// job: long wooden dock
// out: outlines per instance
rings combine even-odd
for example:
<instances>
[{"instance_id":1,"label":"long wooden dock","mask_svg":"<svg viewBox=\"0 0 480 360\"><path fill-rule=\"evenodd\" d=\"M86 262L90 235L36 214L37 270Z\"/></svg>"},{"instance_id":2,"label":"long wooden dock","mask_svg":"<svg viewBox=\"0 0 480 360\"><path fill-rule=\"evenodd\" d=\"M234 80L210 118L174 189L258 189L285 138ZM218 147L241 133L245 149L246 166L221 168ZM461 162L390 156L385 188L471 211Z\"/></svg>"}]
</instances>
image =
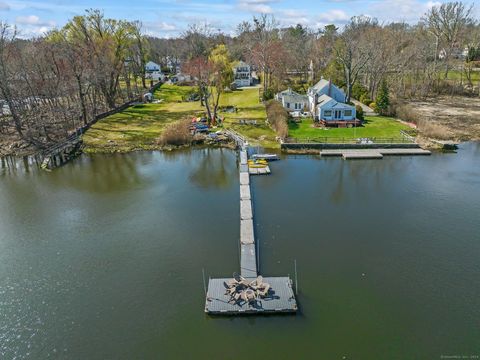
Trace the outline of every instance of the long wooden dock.
<instances>
[{"instance_id":1,"label":"long wooden dock","mask_svg":"<svg viewBox=\"0 0 480 360\"><path fill-rule=\"evenodd\" d=\"M270 285L267 296L258 297L253 301L232 301L232 297L228 292L228 283L232 281L232 278L209 279L205 305L205 312L209 314L222 315L228 315L282 313L294 313L298 309L292 286L292 280L288 277L266 277L262 280ZM257 243L255 238L253 204L250 183L250 173L248 165L248 154L246 141L237 134L233 134L232 137L240 148L239 154L240 160L239 171L240 193L240 275L248 282L258 280Z\"/></svg>"}]
</instances>

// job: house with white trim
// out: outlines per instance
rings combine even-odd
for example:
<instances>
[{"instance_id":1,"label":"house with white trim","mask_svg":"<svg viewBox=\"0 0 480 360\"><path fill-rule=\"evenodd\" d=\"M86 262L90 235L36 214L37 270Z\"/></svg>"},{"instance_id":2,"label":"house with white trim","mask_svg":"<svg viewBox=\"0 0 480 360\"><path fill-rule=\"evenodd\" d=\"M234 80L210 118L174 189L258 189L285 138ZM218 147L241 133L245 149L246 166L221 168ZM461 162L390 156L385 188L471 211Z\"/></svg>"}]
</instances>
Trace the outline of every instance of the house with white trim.
<instances>
[{"instance_id":1,"label":"house with white trim","mask_svg":"<svg viewBox=\"0 0 480 360\"><path fill-rule=\"evenodd\" d=\"M288 89L276 94L275 99L281 103L284 108L288 111L304 111L304 109L308 108L308 98L306 95L302 95L294 91L290 87Z\"/></svg>"},{"instance_id":2,"label":"house with white trim","mask_svg":"<svg viewBox=\"0 0 480 360\"><path fill-rule=\"evenodd\" d=\"M234 83L236 87L244 87L251 86L252 84L252 75L251 66L246 63L242 61L240 61L235 64L233 68L234 78Z\"/></svg>"},{"instance_id":3,"label":"house with white trim","mask_svg":"<svg viewBox=\"0 0 480 360\"><path fill-rule=\"evenodd\" d=\"M319 82L307 90L308 97L309 109L315 121L318 121L327 126L347 127L362 124L356 117L356 107L345 103L346 99L346 96L344 92L330 81L322 78Z\"/></svg>"},{"instance_id":4,"label":"house with white trim","mask_svg":"<svg viewBox=\"0 0 480 360\"><path fill-rule=\"evenodd\" d=\"M145 70L147 73L156 72L161 72L161 66L158 64L152 61L148 61L145 66Z\"/></svg>"}]
</instances>

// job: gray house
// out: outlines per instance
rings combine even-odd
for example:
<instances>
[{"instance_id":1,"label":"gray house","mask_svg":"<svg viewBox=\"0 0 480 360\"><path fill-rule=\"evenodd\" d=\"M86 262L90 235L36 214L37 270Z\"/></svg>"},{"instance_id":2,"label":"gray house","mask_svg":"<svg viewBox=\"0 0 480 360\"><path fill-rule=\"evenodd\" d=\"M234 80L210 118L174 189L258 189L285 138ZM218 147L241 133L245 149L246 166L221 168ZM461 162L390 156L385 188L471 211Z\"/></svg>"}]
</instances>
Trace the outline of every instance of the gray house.
<instances>
[{"instance_id":1,"label":"gray house","mask_svg":"<svg viewBox=\"0 0 480 360\"><path fill-rule=\"evenodd\" d=\"M308 95L309 109L315 121L318 121L328 126L336 126L343 127L347 126L360 125L360 121L356 119L356 110L354 106L345 103L346 97L345 92L333 84L330 80L326 80L322 78L319 82L312 87L308 89Z\"/></svg>"},{"instance_id":2,"label":"gray house","mask_svg":"<svg viewBox=\"0 0 480 360\"><path fill-rule=\"evenodd\" d=\"M308 98L306 95L302 95L296 92L290 88L275 95L275 99L280 102L281 102L283 107L288 111L302 111L308 107Z\"/></svg>"},{"instance_id":3,"label":"gray house","mask_svg":"<svg viewBox=\"0 0 480 360\"><path fill-rule=\"evenodd\" d=\"M242 61L238 61L233 68L234 76L234 83L236 87L244 87L251 86L252 84L252 79L251 66L246 63Z\"/></svg>"},{"instance_id":4,"label":"gray house","mask_svg":"<svg viewBox=\"0 0 480 360\"><path fill-rule=\"evenodd\" d=\"M341 127L352 125L360 125L359 121L356 118L356 111L355 107L344 103L339 102L327 95L322 95L317 99L316 112L316 116L315 120L319 121L326 125L332 126L333 125Z\"/></svg>"}]
</instances>

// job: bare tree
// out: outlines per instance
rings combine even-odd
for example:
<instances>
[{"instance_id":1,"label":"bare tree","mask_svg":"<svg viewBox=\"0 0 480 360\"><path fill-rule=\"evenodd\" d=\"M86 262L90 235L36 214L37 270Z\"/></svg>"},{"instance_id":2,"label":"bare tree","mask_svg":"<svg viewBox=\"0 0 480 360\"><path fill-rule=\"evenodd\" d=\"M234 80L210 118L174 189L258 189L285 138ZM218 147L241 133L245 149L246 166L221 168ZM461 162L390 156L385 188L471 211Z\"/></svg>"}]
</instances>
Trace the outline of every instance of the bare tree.
<instances>
[{"instance_id":1,"label":"bare tree","mask_svg":"<svg viewBox=\"0 0 480 360\"><path fill-rule=\"evenodd\" d=\"M346 101L350 102L352 87L357 80L360 73L366 66L372 55L367 39L367 32L378 25L377 20L363 15L358 17L353 17L350 22L346 25L344 30L335 42L334 51L336 60L342 65L343 69L346 87Z\"/></svg>"},{"instance_id":2,"label":"bare tree","mask_svg":"<svg viewBox=\"0 0 480 360\"><path fill-rule=\"evenodd\" d=\"M424 18L437 43L443 46L443 50L445 67L444 78L447 79L450 68L450 63L452 56L454 50L462 45L462 39L468 26L474 22L471 16L473 5L468 6L461 2L449 2L431 8L427 13ZM438 52L435 56L437 58Z\"/></svg>"}]
</instances>

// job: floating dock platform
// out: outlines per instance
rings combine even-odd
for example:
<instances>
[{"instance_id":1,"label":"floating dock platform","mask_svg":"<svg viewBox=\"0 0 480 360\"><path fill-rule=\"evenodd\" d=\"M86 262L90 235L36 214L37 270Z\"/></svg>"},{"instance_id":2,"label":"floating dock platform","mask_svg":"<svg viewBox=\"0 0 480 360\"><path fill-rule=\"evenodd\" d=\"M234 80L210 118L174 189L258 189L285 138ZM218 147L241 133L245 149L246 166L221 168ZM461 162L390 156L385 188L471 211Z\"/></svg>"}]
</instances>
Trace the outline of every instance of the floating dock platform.
<instances>
[{"instance_id":1,"label":"floating dock platform","mask_svg":"<svg viewBox=\"0 0 480 360\"><path fill-rule=\"evenodd\" d=\"M249 174L252 175L267 175L271 173L270 167L268 166L264 166L266 167L261 167L257 168L253 167L249 167Z\"/></svg>"},{"instance_id":2,"label":"floating dock platform","mask_svg":"<svg viewBox=\"0 0 480 360\"><path fill-rule=\"evenodd\" d=\"M381 148L377 149L327 149L319 151L322 157L342 156L344 160L355 159L381 159L385 156L406 156L431 155L431 151L418 148Z\"/></svg>"},{"instance_id":3,"label":"floating dock platform","mask_svg":"<svg viewBox=\"0 0 480 360\"><path fill-rule=\"evenodd\" d=\"M292 281L287 277L268 277L263 279L270 284L273 289L268 297L262 299L258 299L254 302L245 304L241 306L237 304L229 302L230 297L225 295L226 289L224 284L230 279L210 279L209 281L205 311L210 314L215 315L225 315L258 314L287 313L294 313L298 310L292 285Z\"/></svg>"},{"instance_id":4,"label":"floating dock platform","mask_svg":"<svg viewBox=\"0 0 480 360\"><path fill-rule=\"evenodd\" d=\"M280 313L295 313L298 309L292 285L292 280L288 277L264 277L263 279L270 287L266 296L258 297L252 301L233 301L231 296L227 293L228 283L232 278L209 279L204 311L208 314L215 315L269 314ZM258 274L256 242L254 228L254 218L250 180L250 175L265 174L259 170L271 172L269 168L253 168L249 169L246 143L238 134L231 134L240 148L239 180L240 184L240 275L249 282L257 279Z\"/></svg>"}]
</instances>

